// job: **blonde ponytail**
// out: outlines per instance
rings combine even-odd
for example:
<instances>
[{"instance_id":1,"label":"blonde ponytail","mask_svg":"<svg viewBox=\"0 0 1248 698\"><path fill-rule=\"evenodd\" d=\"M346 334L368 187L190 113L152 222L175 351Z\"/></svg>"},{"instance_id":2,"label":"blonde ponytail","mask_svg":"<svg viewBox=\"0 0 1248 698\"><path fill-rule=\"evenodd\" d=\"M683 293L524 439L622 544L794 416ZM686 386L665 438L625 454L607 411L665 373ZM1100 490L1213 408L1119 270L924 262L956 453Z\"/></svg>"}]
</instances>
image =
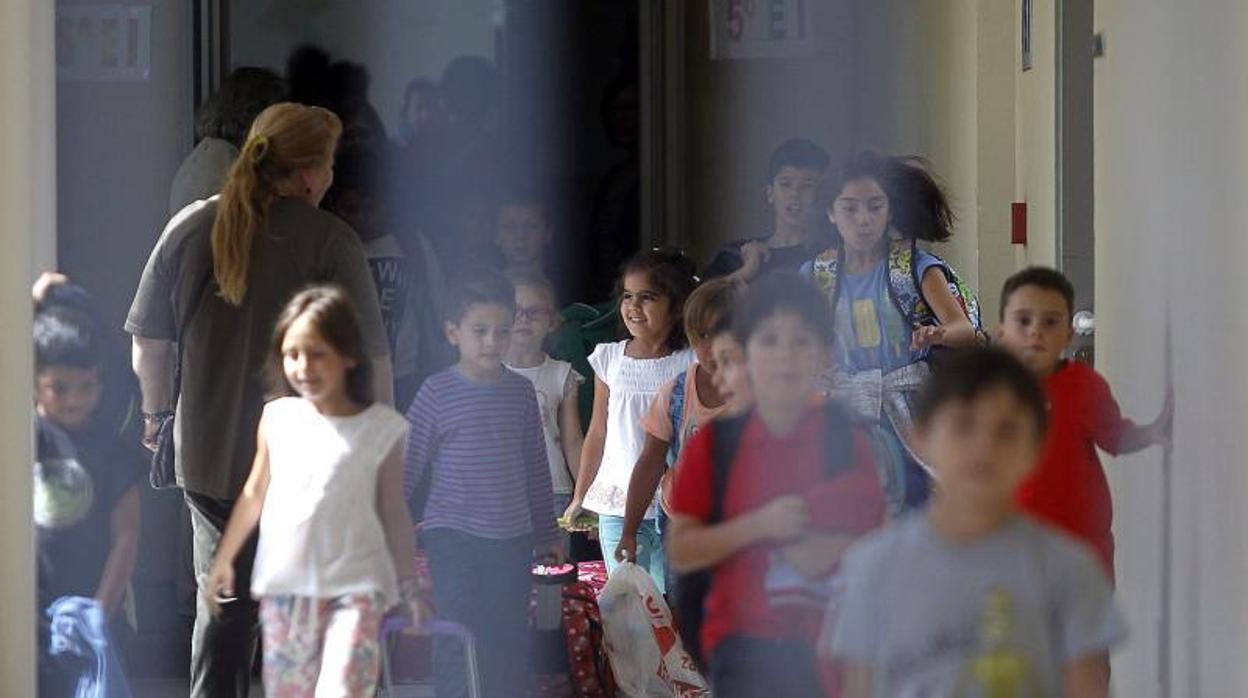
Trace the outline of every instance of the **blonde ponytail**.
<instances>
[{"instance_id":1,"label":"blonde ponytail","mask_svg":"<svg viewBox=\"0 0 1248 698\"><path fill-rule=\"evenodd\" d=\"M302 169L321 167L331 158L342 129L340 119L327 109L291 103L279 103L265 109L255 120L238 158L230 169L219 200L211 236L214 274L223 300L234 306L241 305L247 292L254 238L266 223L270 207L282 194L278 187Z\"/></svg>"}]
</instances>

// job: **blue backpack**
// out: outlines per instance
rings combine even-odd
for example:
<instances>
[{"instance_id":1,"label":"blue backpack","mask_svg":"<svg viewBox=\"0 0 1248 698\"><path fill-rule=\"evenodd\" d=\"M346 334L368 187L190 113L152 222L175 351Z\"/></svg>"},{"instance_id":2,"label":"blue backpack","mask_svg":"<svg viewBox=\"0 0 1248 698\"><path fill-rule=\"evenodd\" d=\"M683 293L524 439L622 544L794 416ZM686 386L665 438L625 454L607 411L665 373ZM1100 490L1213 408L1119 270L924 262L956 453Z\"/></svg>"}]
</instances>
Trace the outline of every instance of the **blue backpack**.
<instances>
[{"instance_id":1,"label":"blue backpack","mask_svg":"<svg viewBox=\"0 0 1248 698\"><path fill-rule=\"evenodd\" d=\"M681 435L683 427L687 379L690 372L684 371L675 380L669 405L668 416L672 429L672 437L667 456L667 463L669 468L676 465L681 445Z\"/></svg>"}]
</instances>

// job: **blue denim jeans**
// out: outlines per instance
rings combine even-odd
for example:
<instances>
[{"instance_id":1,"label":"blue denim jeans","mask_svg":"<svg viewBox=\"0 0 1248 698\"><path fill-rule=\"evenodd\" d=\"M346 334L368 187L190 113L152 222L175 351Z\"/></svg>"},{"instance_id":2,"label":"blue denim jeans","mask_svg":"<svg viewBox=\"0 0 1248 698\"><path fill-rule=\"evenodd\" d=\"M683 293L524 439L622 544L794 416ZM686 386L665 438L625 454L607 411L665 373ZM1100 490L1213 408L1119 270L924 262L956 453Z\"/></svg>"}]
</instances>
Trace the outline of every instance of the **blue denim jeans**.
<instances>
[{"instance_id":1,"label":"blue denim jeans","mask_svg":"<svg viewBox=\"0 0 1248 698\"><path fill-rule=\"evenodd\" d=\"M666 593L666 564L662 541L655 519L644 519L637 533L638 550L636 563L649 572L660 592ZM624 518L619 516L599 515L599 538L608 573L612 572L618 565L615 559L615 551L622 536L624 525Z\"/></svg>"}]
</instances>

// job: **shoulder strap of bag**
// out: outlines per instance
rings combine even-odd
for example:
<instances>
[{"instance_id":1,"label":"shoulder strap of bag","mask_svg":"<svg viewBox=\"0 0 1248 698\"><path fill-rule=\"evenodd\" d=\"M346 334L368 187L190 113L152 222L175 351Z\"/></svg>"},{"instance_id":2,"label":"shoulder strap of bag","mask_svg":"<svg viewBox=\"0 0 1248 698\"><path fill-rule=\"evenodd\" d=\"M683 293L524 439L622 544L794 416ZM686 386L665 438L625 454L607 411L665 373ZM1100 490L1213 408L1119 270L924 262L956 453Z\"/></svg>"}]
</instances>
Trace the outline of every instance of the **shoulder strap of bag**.
<instances>
[{"instance_id":1,"label":"shoulder strap of bag","mask_svg":"<svg viewBox=\"0 0 1248 698\"><path fill-rule=\"evenodd\" d=\"M737 454L743 433L751 412L743 415L718 419L712 422L712 511L710 523L717 523L723 519L724 501L733 463Z\"/></svg>"},{"instance_id":2,"label":"shoulder strap of bag","mask_svg":"<svg viewBox=\"0 0 1248 698\"><path fill-rule=\"evenodd\" d=\"M681 445L681 433L683 428L685 403L686 401L688 370L679 374L674 381L673 389L669 403L668 417L672 430L672 438L668 452L668 463L669 467L675 464Z\"/></svg>"}]
</instances>

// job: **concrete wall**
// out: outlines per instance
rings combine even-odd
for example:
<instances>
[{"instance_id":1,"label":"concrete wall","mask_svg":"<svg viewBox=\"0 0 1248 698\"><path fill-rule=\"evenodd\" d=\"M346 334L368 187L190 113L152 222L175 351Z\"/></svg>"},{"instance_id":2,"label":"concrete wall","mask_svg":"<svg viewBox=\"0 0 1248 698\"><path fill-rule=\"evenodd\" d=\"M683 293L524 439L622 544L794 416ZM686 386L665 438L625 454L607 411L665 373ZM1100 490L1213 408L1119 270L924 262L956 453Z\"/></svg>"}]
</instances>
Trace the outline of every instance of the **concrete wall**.
<instances>
[{"instance_id":1,"label":"concrete wall","mask_svg":"<svg viewBox=\"0 0 1248 698\"><path fill-rule=\"evenodd\" d=\"M1095 64L1098 359L1128 414L1149 420L1159 408L1167 365L1164 349L1167 322L1173 330L1173 375L1179 403L1172 476L1166 479L1156 451L1115 461L1108 466L1115 499L1120 596L1127 609L1134 635L1116 670L1119 696L1241 696L1248 681L1248 603L1242 590L1248 581L1248 547L1245 543L1248 435L1248 376L1239 368L1248 334L1248 317L1239 306L1248 240L1241 231L1248 216L1248 138L1242 125L1248 121L1248 56L1241 38L1248 27L1248 7L1235 0L1213 0L1191 5L1155 0L1098 0L1096 26L1105 36L1106 55ZM1163 597L1162 552L1166 529L1173 535L1172 593ZM1162 516L1162 491L1170 489L1174 506L1170 522ZM1169 667L1168 693L1160 691L1159 675ZM1168 629L1160 626L1163 604L1171 613Z\"/></svg>"},{"instance_id":2,"label":"concrete wall","mask_svg":"<svg viewBox=\"0 0 1248 698\"><path fill-rule=\"evenodd\" d=\"M230 3L230 59L233 66L260 65L284 72L285 61L291 50L300 43L315 43L327 49L334 58L344 58L365 64L371 73L372 83L370 98L393 135L408 80L419 76L437 80L450 60L460 55L479 55L494 59L494 31L503 3L499 0L354 0L345 3L322 0L248 0Z\"/></svg>"},{"instance_id":3,"label":"concrete wall","mask_svg":"<svg viewBox=\"0 0 1248 698\"><path fill-rule=\"evenodd\" d=\"M107 325L119 331L146 259L167 218L169 187L179 162L191 146L191 48L189 4L180 0L151 1L151 78L138 82L58 80L57 85L57 183L59 262L62 270L99 297Z\"/></svg>"},{"instance_id":4,"label":"concrete wall","mask_svg":"<svg viewBox=\"0 0 1248 698\"><path fill-rule=\"evenodd\" d=\"M816 49L812 57L710 61L710 25L707 2L690 2L687 6L686 64L688 183L689 239L694 241L694 251L703 262L717 244L733 239L766 234L773 220L763 192L767 182L767 164L771 151L787 138L797 136L812 138L838 159L855 144L855 109L859 67L854 64L852 0L824 0L815 4L813 21Z\"/></svg>"}]
</instances>

